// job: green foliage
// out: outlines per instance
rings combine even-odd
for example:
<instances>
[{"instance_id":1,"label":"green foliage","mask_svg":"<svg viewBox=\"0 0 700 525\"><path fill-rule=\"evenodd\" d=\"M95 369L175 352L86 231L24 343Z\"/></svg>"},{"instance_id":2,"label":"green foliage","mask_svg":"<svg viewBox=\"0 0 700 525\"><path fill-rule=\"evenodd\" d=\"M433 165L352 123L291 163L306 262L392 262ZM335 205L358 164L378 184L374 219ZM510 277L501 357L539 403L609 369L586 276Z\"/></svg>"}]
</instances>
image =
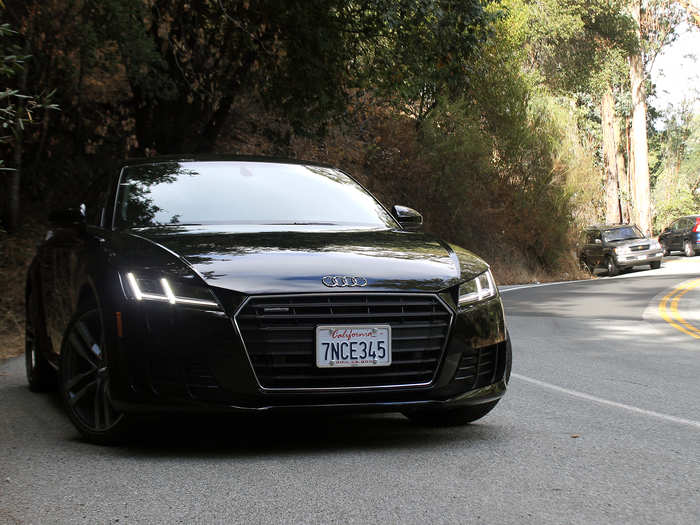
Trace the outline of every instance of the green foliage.
<instances>
[{"instance_id":1,"label":"green foliage","mask_svg":"<svg viewBox=\"0 0 700 525\"><path fill-rule=\"evenodd\" d=\"M274 154L295 155L293 143L309 139L323 150L326 131L358 133L365 140L374 140L364 119L386 110L382 117L398 128L414 127L413 165L404 161L404 153L390 153L374 142L369 156L387 153L392 174L398 165L416 189L406 189L405 177L387 183L435 209L434 201L445 203L445 209L427 213L453 225L449 236L472 247L499 235L526 251L529 264L555 268L569 251L568 229L598 219L601 202L599 95L610 84L614 85L620 115L627 99L627 55L640 49L631 19L626 15L623 0L316 0L303 1L275 0L5 0L19 34L12 37L33 56L26 74L31 93L57 92L53 101L64 109L57 117L43 111L38 125L25 134L25 165L30 172L25 187L44 196L51 187L63 194L87 193L100 186L115 161L127 155L214 150L239 148L251 123L252 144L272 139ZM9 88L17 89L16 73Z\"/></svg>"},{"instance_id":2,"label":"green foliage","mask_svg":"<svg viewBox=\"0 0 700 525\"><path fill-rule=\"evenodd\" d=\"M22 114L18 114L19 103L30 98L21 94L15 89L6 88L0 94L0 145L10 143L17 125L23 126L25 121ZM0 77L5 81L13 77L22 70L23 63L28 57L21 54L20 48L9 40L15 33L8 24L0 24ZM5 167L4 160L0 158L0 170L13 169Z\"/></svg>"},{"instance_id":3,"label":"green foliage","mask_svg":"<svg viewBox=\"0 0 700 525\"><path fill-rule=\"evenodd\" d=\"M518 17L527 21L520 32L528 57L528 67L538 74L550 90L560 94L580 91L600 93L609 82L620 83L626 79L625 58L638 47L632 19L624 13L624 0L506 0L505 4L511 12L518 12Z\"/></svg>"},{"instance_id":4,"label":"green foliage","mask_svg":"<svg viewBox=\"0 0 700 525\"><path fill-rule=\"evenodd\" d=\"M387 100L395 107L420 121L436 106L440 97L457 98L469 89L475 63L479 60L477 49L488 38L490 26L504 14L498 9L485 9L490 1L418 0L378 1L378 21L372 49L360 57L368 85L373 87L379 96Z\"/></svg>"},{"instance_id":5,"label":"green foliage","mask_svg":"<svg viewBox=\"0 0 700 525\"><path fill-rule=\"evenodd\" d=\"M33 115L42 110L46 111L58 109L56 105L49 103L53 93L49 93L41 97L28 95L10 87L6 87L0 94L0 145L16 146L18 142L22 141L25 128L33 123L34 119ZM7 84L23 71L26 62L30 59L29 55L22 54L20 47L12 40L16 34L7 23L0 24L0 76ZM4 159L0 159L0 171L13 171L16 167L6 167Z\"/></svg>"},{"instance_id":6,"label":"green foliage","mask_svg":"<svg viewBox=\"0 0 700 525\"><path fill-rule=\"evenodd\" d=\"M431 175L443 190L439 197L450 212L449 221L455 225L451 237L468 246L518 246L524 252L523 258L531 268L543 267L552 270L564 266L571 250L570 229L596 219L600 203L600 176L593 162L592 147L581 142L576 122L577 113L565 98L563 106L539 84L540 74L522 66L528 59L527 39L531 36L531 19L529 11L519 2L505 2L509 10L509 16L494 25L492 36L480 47L480 59L470 74L468 95L452 102L443 100L421 126L423 155L432 167Z\"/></svg>"},{"instance_id":7,"label":"green foliage","mask_svg":"<svg viewBox=\"0 0 700 525\"><path fill-rule=\"evenodd\" d=\"M654 225L655 231L660 231L678 216L700 213L700 114L692 112L692 106L686 103L670 111L665 121L665 129L661 135L658 168L654 175L655 184L653 190L653 194L656 211Z\"/></svg>"}]
</instances>

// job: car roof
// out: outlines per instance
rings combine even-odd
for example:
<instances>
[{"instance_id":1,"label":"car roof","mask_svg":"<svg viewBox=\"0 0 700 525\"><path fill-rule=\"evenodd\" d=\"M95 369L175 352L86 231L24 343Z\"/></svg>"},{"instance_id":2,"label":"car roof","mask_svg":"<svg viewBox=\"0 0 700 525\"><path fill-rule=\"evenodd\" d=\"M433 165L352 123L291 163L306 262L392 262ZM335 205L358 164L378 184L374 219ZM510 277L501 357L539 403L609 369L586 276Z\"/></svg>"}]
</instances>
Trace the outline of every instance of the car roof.
<instances>
[{"instance_id":1,"label":"car roof","mask_svg":"<svg viewBox=\"0 0 700 525\"><path fill-rule=\"evenodd\" d=\"M301 165L308 165L337 169L337 167L328 164L297 159L282 158L262 156L223 154L177 154L173 155L164 155L149 157L128 158L120 163L120 167L155 164L169 162L220 162L224 161L235 162L260 162Z\"/></svg>"}]
</instances>

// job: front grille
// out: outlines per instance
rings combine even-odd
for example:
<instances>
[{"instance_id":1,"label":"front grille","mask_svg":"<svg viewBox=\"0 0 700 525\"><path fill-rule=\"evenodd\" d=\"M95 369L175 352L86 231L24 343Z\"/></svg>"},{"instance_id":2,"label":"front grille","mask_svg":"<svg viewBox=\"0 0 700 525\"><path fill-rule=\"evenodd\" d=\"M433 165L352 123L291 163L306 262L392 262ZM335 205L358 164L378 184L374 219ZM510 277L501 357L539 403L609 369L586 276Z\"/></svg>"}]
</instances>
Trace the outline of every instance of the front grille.
<instances>
[{"instance_id":1,"label":"front grille","mask_svg":"<svg viewBox=\"0 0 700 525\"><path fill-rule=\"evenodd\" d=\"M504 363L499 362L504 359L505 353L505 343L500 343L464 352L460 361L454 380L466 383L470 385L469 389L473 389L483 387L492 384L496 381L497 372L504 367Z\"/></svg>"},{"instance_id":2,"label":"front grille","mask_svg":"<svg viewBox=\"0 0 700 525\"><path fill-rule=\"evenodd\" d=\"M651 247L650 246L649 244L645 244L643 245L639 245L631 246L630 249L632 251L642 251L647 250Z\"/></svg>"},{"instance_id":3,"label":"front grille","mask_svg":"<svg viewBox=\"0 0 700 525\"><path fill-rule=\"evenodd\" d=\"M252 297L235 317L258 380L263 388L285 389L350 388L428 384L435 378L453 314L436 296L415 294L343 294ZM390 324L392 329L392 365L380 367L317 368L315 360L315 333L317 325L350 325L354 324Z\"/></svg>"}]
</instances>

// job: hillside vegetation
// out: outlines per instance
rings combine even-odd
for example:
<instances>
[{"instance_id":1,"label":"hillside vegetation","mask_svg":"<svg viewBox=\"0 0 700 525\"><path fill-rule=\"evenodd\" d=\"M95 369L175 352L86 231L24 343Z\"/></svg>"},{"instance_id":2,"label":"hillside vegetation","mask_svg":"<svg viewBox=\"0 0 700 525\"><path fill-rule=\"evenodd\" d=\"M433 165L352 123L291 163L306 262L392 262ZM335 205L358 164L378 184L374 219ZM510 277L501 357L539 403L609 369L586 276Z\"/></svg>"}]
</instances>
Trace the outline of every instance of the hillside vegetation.
<instances>
[{"instance_id":1,"label":"hillside vegetation","mask_svg":"<svg viewBox=\"0 0 700 525\"><path fill-rule=\"evenodd\" d=\"M618 210L617 221L644 216L644 205L631 191L638 169L629 162L635 106L630 83L630 57L640 57L645 68L686 14L675 2L650 2L636 19L635 2L600 0L366 0L362 1L208 0L1 0L0 52L5 58L0 73L7 86L2 99L2 168L6 170L0 239L0 287L7 291L0 300L0 347L11 336L18 351L23 319L22 278L34 245L43 232L47 209L93 200L120 160L129 157L192 152L268 155L327 162L354 174L387 205L404 204L420 210L426 219L425 229L471 250L489 260L500 283L584 277L574 256L577 233L584 224L611 219L610 210ZM697 120L690 110L677 118L650 109L651 193L659 203L647 206L660 227L673 215L697 207ZM652 125L654 117L676 123L659 134ZM666 23L653 22L662 14Z\"/></svg>"}]
</instances>

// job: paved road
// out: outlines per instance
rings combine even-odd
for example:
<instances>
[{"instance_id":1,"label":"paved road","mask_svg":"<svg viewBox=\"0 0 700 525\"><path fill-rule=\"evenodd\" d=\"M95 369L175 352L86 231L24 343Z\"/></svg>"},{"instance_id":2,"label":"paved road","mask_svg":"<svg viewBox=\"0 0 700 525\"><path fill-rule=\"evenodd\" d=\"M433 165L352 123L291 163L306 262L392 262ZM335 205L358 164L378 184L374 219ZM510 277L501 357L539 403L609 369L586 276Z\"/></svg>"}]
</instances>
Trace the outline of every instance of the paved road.
<instances>
[{"instance_id":1,"label":"paved road","mask_svg":"<svg viewBox=\"0 0 700 525\"><path fill-rule=\"evenodd\" d=\"M700 341L679 319L700 330L700 286L691 287L700 275L700 257L691 260L673 257L661 269L584 282L514 289L503 293L516 357L508 397L483 421L463 428L433 429L415 427L398 415L363 416L315 420L172 419L147 426L147 437L127 447L105 448L82 443L52 395L33 395L26 389L20 358L0 365L0 523L427 523L641 523L698 524L700 512ZM668 320L658 310L665 300Z\"/></svg>"}]
</instances>

